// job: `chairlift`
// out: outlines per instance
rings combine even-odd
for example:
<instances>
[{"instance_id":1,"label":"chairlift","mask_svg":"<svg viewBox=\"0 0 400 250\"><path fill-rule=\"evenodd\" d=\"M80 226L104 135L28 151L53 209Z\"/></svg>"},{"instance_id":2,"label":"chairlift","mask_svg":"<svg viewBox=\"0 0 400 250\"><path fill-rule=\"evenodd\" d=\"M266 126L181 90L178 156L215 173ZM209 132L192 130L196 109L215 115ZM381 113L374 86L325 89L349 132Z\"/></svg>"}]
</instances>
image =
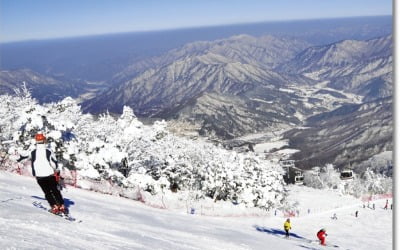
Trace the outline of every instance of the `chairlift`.
<instances>
[{"instance_id":1,"label":"chairlift","mask_svg":"<svg viewBox=\"0 0 400 250\"><path fill-rule=\"evenodd\" d=\"M340 175L340 179L343 180L349 180L354 178L354 175L352 170L348 169L341 171Z\"/></svg>"},{"instance_id":2,"label":"chairlift","mask_svg":"<svg viewBox=\"0 0 400 250\"><path fill-rule=\"evenodd\" d=\"M302 185L304 182L304 178L303 174L299 171L296 171L296 173L294 179L294 183L298 185Z\"/></svg>"},{"instance_id":3,"label":"chairlift","mask_svg":"<svg viewBox=\"0 0 400 250\"><path fill-rule=\"evenodd\" d=\"M295 181L294 179L295 183L295 184L300 185L304 184L304 176L300 175L299 176L295 176Z\"/></svg>"}]
</instances>

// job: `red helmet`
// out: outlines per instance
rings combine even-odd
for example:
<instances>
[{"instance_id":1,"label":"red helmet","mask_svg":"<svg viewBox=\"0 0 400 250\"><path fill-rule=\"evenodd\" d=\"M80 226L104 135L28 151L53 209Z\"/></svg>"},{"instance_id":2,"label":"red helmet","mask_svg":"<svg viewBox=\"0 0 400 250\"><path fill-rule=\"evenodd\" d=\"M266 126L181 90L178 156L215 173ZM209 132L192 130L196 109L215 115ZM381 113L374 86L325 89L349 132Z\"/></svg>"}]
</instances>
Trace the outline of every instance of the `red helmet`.
<instances>
[{"instance_id":1,"label":"red helmet","mask_svg":"<svg viewBox=\"0 0 400 250\"><path fill-rule=\"evenodd\" d=\"M39 133L35 135L35 139L38 143L39 142L45 141L46 138L43 134Z\"/></svg>"}]
</instances>

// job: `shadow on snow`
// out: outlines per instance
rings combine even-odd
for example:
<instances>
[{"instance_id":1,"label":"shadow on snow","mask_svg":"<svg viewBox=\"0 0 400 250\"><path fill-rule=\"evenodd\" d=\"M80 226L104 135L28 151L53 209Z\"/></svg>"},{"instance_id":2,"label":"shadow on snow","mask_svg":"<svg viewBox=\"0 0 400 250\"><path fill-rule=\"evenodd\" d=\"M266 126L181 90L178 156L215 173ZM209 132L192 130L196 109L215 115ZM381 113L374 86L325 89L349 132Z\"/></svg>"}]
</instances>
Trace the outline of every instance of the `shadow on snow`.
<instances>
[{"instance_id":1,"label":"shadow on snow","mask_svg":"<svg viewBox=\"0 0 400 250\"><path fill-rule=\"evenodd\" d=\"M256 226L254 226L257 231L269 234L278 237L287 235L286 234L286 232L284 230L272 228L265 227L254 225ZM289 232L289 239L298 241L306 243L310 243L313 241L294 233ZM296 245L305 249L312 250L317 250L320 248L314 248L316 247L309 246L302 244L298 245Z\"/></svg>"},{"instance_id":2,"label":"shadow on snow","mask_svg":"<svg viewBox=\"0 0 400 250\"><path fill-rule=\"evenodd\" d=\"M286 232L284 230L272 228L257 226L258 225L254 226L256 229L258 231L270 234L276 236L281 236L279 235L285 236L286 234ZM294 238L307 240L307 239L294 233L290 232L289 231L289 236Z\"/></svg>"},{"instance_id":3,"label":"shadow on snow","mask_svg":"<svg viewBox=\"0 0 400 250\"><path fill-rule=\"evenodd\" d=\"M72 207L75 203L75 202L67 198L64 198L64 206L68 208L70 208L71 205ZM31 196L32 198L44 201L46 201L46 199L42 197L36 196Z\"/></svg>"}]
</instances>

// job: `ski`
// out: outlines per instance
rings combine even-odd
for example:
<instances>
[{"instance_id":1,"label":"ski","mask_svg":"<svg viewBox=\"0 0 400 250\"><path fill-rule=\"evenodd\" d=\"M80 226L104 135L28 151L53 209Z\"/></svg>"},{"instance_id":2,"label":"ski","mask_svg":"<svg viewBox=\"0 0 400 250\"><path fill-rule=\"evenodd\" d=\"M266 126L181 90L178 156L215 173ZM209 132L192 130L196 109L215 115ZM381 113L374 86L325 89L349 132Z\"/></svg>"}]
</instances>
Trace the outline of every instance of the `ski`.
<instances>
[{"instance_id":1,"label":"ski","mask_svg":"<svg viewBox=\"0 0 400 250\"><path fill-rule=\"evenodd\" d=\"M283 238L288 240L292 240L302 242L316 244L320 245L320 244L319 240L312 240L304 238L288 237L284 236ZM330 247L338 248L339 246L334 244L326 243L325 246Z\"/></svg>"},{"instance_id":2,"label":"ski","mask_svg":"<svg viewBox=\"0 0 400 250\"><path fill-rule=\"evenodd\" d=\"M309 243L313 243L313 240L311 240L304 238L288 237L284 236L283 238L288 240L292 240L302 242Z\"/></svg>"},{"instance_id":3,"label":"ski","mask_svg":"<svg viewBox=\"0 0 400 250\"><path fill-rule=\"evenodd\" d=\"M339 248L339 246L334 244L329 243L325 243L324 247L325 246L330 247ZM309 242L312 243L320 245L320 242L318 240L314 240L314 241Z\"/></svg>"},{"instance_id":4,"label":"ski","mask_svg":"<svg viewBox=\"0 0 400 250\"><path fill-rule=\"evenodd\" d=\"M56 214L52 213L50 209L49 209L40 202L35 201L31 203L34 207L38 208L51 214L62 218L66 220L71 222L75 222L79 223L83 221L75 218L68 214Z\"/></svg>"},{"instance_id":5,"label":"ski","mask_svg":"<svg viewBox=\"0 0 400 250\"><path fill-rule=\"evenodd\" d=\"M338 245L330 244L326 244L326 246L331 247L333 247L338 248L339 246Z\"/></svg>"}]
</instances>

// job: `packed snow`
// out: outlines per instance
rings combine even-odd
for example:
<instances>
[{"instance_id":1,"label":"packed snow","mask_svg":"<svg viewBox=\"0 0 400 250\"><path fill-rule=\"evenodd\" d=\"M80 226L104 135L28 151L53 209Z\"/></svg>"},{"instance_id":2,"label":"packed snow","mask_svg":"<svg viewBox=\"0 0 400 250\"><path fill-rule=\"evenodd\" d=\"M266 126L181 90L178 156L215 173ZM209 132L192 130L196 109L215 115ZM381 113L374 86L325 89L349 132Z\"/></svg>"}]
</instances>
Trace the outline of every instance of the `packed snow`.
<instances>
[{"instance_id":1,"label":"packed snow","mask_svg":"<svg viewBox=\"0 0 400 250\"><path fill-rule=\"evenodd\" d=\"M383 209L387 198L363 202L350 196L344 196L330 190L318 190L301 186L289 186L289 199L299 203L299 207L291 219L292 227L290 240L284 238L283 224L286 219L285 215L274 211L267 212L263 215L253 216L231 216L203 215L197 210L185 212L174 210L154 208L141 202L71 187L64 189L62 193L72 215L82 222L70 222L33 206L31 202L40 202L44 205L48 206L39 187L34 178L0 171L0 249L7 249L208 249L303 249L332 249L379 250L392 249L392 209ZM316 242L316 232L324 227L328 234L326 242L339 247L321 246ZM331 218L334 214L338 216L336 220ZM359 217L354 217L357 210ZM388 197L389 205L393 203Z\"/></svg>"}]
</instances>

